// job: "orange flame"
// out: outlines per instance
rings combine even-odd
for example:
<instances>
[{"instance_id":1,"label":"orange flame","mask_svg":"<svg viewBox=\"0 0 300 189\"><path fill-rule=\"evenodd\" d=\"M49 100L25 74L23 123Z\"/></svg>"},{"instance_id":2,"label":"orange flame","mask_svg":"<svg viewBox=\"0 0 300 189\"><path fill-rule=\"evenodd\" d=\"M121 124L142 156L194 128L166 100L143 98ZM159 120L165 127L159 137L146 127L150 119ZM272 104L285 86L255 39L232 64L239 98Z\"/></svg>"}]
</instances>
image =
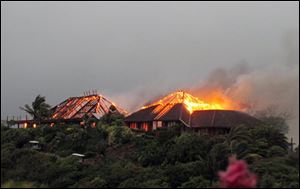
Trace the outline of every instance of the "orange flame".
<instances>
[{"instance_id":1,"label":"orange flame","mask_svg":"<svg viewBox=\"0 0 300 189\"><path fill-rule=\"evenodd\" d=\"M142 109L144 109L153 106L159 105L152 111L155 113L159 113L158 117L159 117L164 114L176 104L181 103L183 103L189 112L192 113L197 110L210 110L215 109L213 110L220 109L231 109L232 106L230 105L231 101L228 99L218 98L218 94L213 94L211 98L212 99L209 99L210 103L204 101L197 98L186 92L182 91L176 91L166 96L160 100L146 106L143 106Z\"/></svg>"}]
</instances>

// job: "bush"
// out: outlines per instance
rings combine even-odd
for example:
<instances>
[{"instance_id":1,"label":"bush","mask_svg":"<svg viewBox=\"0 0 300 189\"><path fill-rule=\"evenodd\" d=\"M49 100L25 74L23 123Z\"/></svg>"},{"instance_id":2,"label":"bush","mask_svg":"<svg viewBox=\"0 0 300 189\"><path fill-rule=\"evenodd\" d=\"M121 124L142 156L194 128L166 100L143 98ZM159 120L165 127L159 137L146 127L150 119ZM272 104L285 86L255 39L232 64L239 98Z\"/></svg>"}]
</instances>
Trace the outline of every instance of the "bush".
<instances>
[{"instance_id":1,"label":"bush","mask_svg":"<svg viewBox=\"0 0 300 189\"><path fill-rule=\"evenodd\" d=\"M268 157L283 156L287 155L287 151L281 147L277 146L273 146L269 149L268 153Z\"/></svg>"},{"instance_id":2,"label":"bush","mask_svg":"<svg viewBox=\"0 0 300 189\"><path fill-rule=\"evenodd\" d=\"M210 182L202 177L203 176L196 176L198 177L193 177L189 179L190 180L182 184L180 188L208 188L210 186Z\"/></svg>"},{"instance_id":3,"label":"bush","mask_svg":"<svg viewBox=\"0 0 300 189\"><path fill-rule=\"evenodd\" d=\"M131 141L133 134L130 128L123 126L104 126L104 128L108 134L108 144L111 145L116 144L118 145L125 144Z\"/></svg>"},{"instance_id":4,"label":"bush","mask_svg":"<svg viewBox=\"0 0 300 189\"><path fill-rule=\"evenodd\" d=\"M128 127L122 126L123 119L111 115L98 123L97 128L83 127L77 125L57 124L53 127L44 126L34 129L12 129L1 127L1 180L3 184L13 178L13 182L20 182L31 183L33 187L149 187L153 188L168 187L214 187L213 183L218 183L217 172L226 168L228 163L227 159L232 153L236 153L237 157L247 160L252 171L256 173L259 179L258 187L299 187L299 152L287 155L286 138L277 130L269 126L262 126L250 128L240 127L227 135L199 135L192 133L185 133L180 131L180 126L158 130L140 137L135 136ZM37 140L44 145L41 151L34 151L25 147L29 140ZM88 160L80 163L80 159L70 155L75 152L85 154Z\"/></svg>"}]
</instances>

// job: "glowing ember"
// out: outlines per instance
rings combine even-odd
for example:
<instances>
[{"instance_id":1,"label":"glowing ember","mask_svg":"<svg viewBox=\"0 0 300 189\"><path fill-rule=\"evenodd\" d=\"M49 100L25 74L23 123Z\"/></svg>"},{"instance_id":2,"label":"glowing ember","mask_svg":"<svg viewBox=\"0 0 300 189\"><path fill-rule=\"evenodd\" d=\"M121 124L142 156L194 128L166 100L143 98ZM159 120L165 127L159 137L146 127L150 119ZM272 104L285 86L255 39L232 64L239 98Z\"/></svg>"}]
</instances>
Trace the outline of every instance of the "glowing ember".
<instances>
[{"instance_id":1,"label":"glowing ember","mask_svg":"<svg viewBox=\"0 0 300 189\"><path fill-rule=\"evenodd\" d=\"M87 113L90 117L92 114L96 114L99 118L100 117L109 112L112 105L121 113L126 114L127 112L119 107L115 105L115 104L104 97L100 95L89 95L91 96L77 97L72 97L68 99L56 107L55 111L52 115L53 120L54 119L66 119L79 118L83 118Z\"/></svg>"},{"instance_id":2,"label":"glowing ember","mask_svg":"<svg viewBox=\"0 0 300 189\"><path fill-rule=\"evenodd\" d=\"M170 94L158 101L146 106L142 107L142 109L144 109L153 106L159 105L153 111L153 113L158 113L160 114L156 117L160 117L163 115L169 110L176 104L181 103L183 103L189 112L192 113L193 111L200 110L225 109L229 106L224 104L216 102L217 103L207 103L183 91L178 91Z\"/></svg>"}]
</instances>

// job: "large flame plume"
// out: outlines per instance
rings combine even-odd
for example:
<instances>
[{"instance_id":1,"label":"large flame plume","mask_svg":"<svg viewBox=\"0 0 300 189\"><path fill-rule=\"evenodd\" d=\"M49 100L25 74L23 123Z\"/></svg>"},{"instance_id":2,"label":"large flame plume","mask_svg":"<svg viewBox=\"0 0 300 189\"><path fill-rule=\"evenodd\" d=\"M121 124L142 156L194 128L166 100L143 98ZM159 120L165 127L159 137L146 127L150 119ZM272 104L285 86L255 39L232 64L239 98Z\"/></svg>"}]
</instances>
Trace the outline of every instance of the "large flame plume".
<instances>
[{"instance_id":1,"label":"large flame plume","mask_svg":"<svg viewBox=\"0 0 300 189\"><path fill-rule=\"evenodd\" d=\"M158 105L153 111L154 113L158 113L159 111L162 115L163 114L169 110L174 105L180 103L184 104L187 109L190 113L193 113L193 111L200 110L206 110L227 109L232 109L230 105L230 100L228 99L223 99L219 98L213 94L211 99L210 102L206 102L198 98L193 96L187 92L185 91L178 91L171 93L168 95L159 100L154 102L149 105L145 106L142 107L142 109L148 108L149 107Z\"/></svg>"}]
</instances>

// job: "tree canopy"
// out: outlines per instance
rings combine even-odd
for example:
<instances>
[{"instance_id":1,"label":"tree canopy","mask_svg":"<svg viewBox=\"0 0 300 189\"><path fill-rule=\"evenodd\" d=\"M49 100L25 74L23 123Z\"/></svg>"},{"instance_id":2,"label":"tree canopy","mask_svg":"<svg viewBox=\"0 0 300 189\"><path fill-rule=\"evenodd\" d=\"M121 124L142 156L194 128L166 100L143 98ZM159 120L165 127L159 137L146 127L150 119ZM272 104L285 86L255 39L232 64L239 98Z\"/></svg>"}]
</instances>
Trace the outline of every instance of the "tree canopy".
<instances>
[{"instance_id":1,"label":"tree canopy","mask_svg":"<svg viewBox=\"0 0 300 189\"><path fill-rule=\"evenodd\" d=\"M6 187L20 186L43 187L88 187L97 188L118 187L133 188L148 187L165 188L169 187L180 188L194 187L199 188L214 187L218 186L218 171L225 170L228 164L228 157L234 154L248 163L250 168L258 177L258 187L290 187L295 188L299 187L299 151L289 154L286 138L278 129L267 124L249 128L242 125L232 129L227 135L208 135L184 132L180 132L177 126L140 135L133 132L128 128L124 126L123 117L112 113L102 118L94 129L90 127L85 128L79 125L56 124L53 128L46 125L37 128L21 129L13 129L1 126L1 186ZM42 147L39 151L32 149L28 143L31 139L39 141ZM71 155L74 153L80 153L85 155L85 159L82 163L79 158Z\"/></svg>"}]
</instances>

